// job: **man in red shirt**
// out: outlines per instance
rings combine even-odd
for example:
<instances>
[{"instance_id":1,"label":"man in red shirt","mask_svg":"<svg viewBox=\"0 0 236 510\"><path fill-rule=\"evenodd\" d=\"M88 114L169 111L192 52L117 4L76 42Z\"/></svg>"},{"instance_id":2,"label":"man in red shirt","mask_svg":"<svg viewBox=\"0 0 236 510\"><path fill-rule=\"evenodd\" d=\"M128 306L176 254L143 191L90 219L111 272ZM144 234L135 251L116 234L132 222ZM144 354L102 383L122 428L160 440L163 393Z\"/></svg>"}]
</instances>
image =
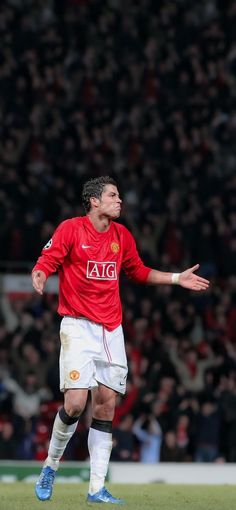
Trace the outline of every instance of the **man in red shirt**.
<instances>
[{"instance_id":1,"label":"man in red shirt","mask_svg":"<svg viewBox=\"0 0 236 510\"><path fill-rule=\"evenodd\" d=\"M32 271L33 288L42 295L47 278L58 270L59 280L59 303L58 312L62 317L60 333L61 344L60 361L60 387L64 394L64 405L56 415L47 457L35 489L37 497L41 500L50 499L56 471L66 446L76 429L79 417L85 408L89 390L92 390L92 421L88 438L88 445L90 456L90 481L87 502L123 504L123 500L113 497L104 486L112 445L112 423L117 393L125 393L127 365L122 327L122 312L119 291L119 275L122 268L133 281L155 285L162 284L178 284L185 288L197 291L206 290L210 283L193 273L199 268L198 264L180 273L162 272L145 266L139 256L133 236L124 226L114 221L120 216L121 201L115 180L107 176L88 180L83 187L82 200L87 215L63 221L57 228L52 238L45 246Z\"/></svg>"}]
</instances>

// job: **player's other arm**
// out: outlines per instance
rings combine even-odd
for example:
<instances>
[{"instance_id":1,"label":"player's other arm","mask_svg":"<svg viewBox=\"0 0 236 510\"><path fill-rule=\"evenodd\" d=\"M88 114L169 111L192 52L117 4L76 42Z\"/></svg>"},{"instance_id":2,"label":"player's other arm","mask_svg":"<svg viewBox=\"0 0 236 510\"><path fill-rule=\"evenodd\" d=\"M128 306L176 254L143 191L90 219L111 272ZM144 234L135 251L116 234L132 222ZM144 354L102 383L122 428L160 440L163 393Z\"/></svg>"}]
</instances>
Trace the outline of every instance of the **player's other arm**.
<instances>
[{"instance_id":1,"label":"player's other arm","mask_svg":"<svg viewBox=\"0 0 236 510\"><path fill-rule=\"evenodd\" d=\"M47 278L45 273L43 270L37 269L32 271L32 284L34 289L41 295L43 294L43 292L45 284Z\"/></svg>"},{"instance_id":2,"label":"player's other arm","mask_svg":"<svg viewBox=\"0 0 236 510\"><path fill-rule=\"evenodd\" d=\"M134 280L141 283L147 283L152 285L165 284L177 284L185 288L196 291L206 290L209 286L209 281L195 274L195 271L199 268L199 264L187 269L180 273L165 272L150 268L144 265L138 253L135 241L131 233L126 229L124 229L125 241L125 246L123 262L123 268L128 276Z\"/></svg>"},{"instance_id":3,"label":"player's other arm","mask_svg":"<svg viewBox=\"0 0 236 510\"><path fill-rule=\"evenodd\" d=\"M209 281L206 279L194 273L199 269L199 264L197 264L190 268L189 268L182 272L178 273L164 272L153 269L149 272L147 279L147 283L154 285L159 284L178 284L184 288L196 291L201 291L206 290L209 286Z\"/></svg>"},{"instance_id":4,"label":"player's other arm","mask_svg":"<svg viewBox=\"0 0 236 510\"><path fill-rule=\"evenodd\" d=\"M38 259L32 271L32 284L35 290L41 295L43 294L45 284L48 277L59 269L68 253L70 249L72 240L73 225L71 220L66 220L59 225L49 242L46 244L41 253L41 255Z\"/></svg>"}]
</instances>

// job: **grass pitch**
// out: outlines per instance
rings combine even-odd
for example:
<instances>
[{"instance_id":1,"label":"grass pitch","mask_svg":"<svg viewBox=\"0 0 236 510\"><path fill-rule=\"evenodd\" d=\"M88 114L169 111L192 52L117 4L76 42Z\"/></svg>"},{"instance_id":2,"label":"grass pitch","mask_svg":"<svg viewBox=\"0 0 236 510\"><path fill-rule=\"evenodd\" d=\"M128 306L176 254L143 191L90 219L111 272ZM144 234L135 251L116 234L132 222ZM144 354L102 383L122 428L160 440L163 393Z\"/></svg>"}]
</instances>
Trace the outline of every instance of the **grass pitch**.
<instances>
[{"instance_id":1,"label":"grass pitch","mask_svg":"<svg viewBox=\"0 0 236 510\"><path fill-rule=\"evenodd\" d=\"M129 510L235 510L236 506L236 486L176 485L155 484L135 485L128 485L108 484L107 487L115 496L125 498L126 504L123 508ZM16 483L0 483L0 510L88 510L92 507L100 509L99 505L92 505L85 502L88 484L55 484L53 498L51 501L43 502L38 501L34 493L34 488L32 484L20 482ZM115 507L111 504L101 505L108 510Z\"/></svg>"}]
</instances>

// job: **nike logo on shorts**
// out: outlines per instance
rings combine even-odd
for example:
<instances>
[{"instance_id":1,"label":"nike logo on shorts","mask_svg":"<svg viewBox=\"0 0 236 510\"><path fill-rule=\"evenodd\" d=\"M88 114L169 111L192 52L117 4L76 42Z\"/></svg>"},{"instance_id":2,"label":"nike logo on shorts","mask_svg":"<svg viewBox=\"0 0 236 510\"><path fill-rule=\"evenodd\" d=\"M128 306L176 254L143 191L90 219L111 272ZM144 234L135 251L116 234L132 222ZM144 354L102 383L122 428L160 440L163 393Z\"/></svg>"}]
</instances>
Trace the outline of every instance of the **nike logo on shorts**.
<instances>
[{"instance_id":1,"label":"nike logo on shorts","mask_svg":"<svg viewBox=\"0 0 236 510\"><path fill-rule=\"evenodd\" d=\"M82 244L81 247L84 249L92 248L91 247L90 245L86 245Z\"/></svg>"}]
</instances>

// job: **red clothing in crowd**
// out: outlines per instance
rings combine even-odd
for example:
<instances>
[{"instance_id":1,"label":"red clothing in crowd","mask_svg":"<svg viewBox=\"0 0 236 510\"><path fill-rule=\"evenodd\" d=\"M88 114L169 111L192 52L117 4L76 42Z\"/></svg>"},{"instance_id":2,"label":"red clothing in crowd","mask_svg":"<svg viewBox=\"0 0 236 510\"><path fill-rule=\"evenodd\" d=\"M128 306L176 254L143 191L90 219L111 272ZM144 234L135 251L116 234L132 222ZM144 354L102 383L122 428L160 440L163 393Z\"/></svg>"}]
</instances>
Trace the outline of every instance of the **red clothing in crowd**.
<instances>
[{"instance_id":1,"label":"red clothing in crowd","mask_svg":"<svg viewBox=\"0 0 236 510\"><path fill-rule=\"evenodd\" d=\"M99 232L95 229L88 216L71 218L61 223L56 230L52 238L46 245L37 261L33 271L38 270L44 271L47 277L58 270L59 278L59 304L58 311L61 316L67 315L77 317L83 316L95 322L103 324L107 330L113 330L121 324L122 318L122 311L119 292L119 275L122 268L128 277L138 282L145 282L151 269L145 266L139 256L133 236L123 225L112 221L107 232Z\"/></svg>"}]
</instances>

